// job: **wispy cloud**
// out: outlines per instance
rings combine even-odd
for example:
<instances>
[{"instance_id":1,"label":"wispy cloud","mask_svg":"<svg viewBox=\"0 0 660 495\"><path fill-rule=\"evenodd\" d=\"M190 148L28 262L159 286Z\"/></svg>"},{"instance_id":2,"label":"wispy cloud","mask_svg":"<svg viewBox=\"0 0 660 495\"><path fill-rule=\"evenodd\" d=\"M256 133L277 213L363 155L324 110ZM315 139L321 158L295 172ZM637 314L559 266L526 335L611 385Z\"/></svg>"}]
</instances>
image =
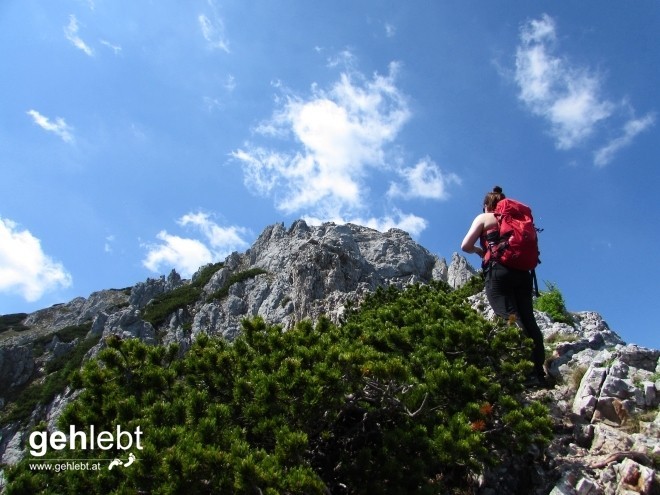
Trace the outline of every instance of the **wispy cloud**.
<instances>
[{"instance_id":1,"label":"wispy cloud","mask_svg":"<svg viewBox=\"0 0 660 495\"><path fill-rule=\"evenodd\" d=\"M105 237L104 250L107 253L112 253L114 249L113 250L113 245L116 239L116 235L109 235Z\"/></svg>"},{"instance_id":2,"label":"wispy cloud","mask_svg":"<svg viewBox=\"0 0 660 495\"><path fill-rule=\"evenodd\" d=\"M404 181L391 182L387 195L393 197L402 197L407 199L418 198L442 200L447 199L449 194L449 186L453 184L461 184L461 180L456 174L450 173L443 173L439 166L432 160L428 156L418 162L415 166L403 168L397 172Z\"/></svg>"},{"instance_id":3,"label":"wispy cloud","mask_svg":"<svg viewBox=\"0 0 660 495\"><path fill-rule=\"evenodd\" d=\"M342 67L350 70L354 68L357 63L357 59L353 53L349 49L345 49L337 53L328 57L327 62L327 66L330 68Z\"/></svg>"},{"instance_id":4,"label":"wispy cloud","mask_svg":"<svg viewBox=\"0 0 660 495\"><path fill-rule=\"evenodd\" d=\"M212 112L223 108L224 104L224 98L219 97L215 96L204 96L203 99L204 107L208 112ZM235 77L229 73L226 77L222 86L226 94L230 94L235 90L237 85Z\"/></svg>"},{"instance_id":5,"label":"wispy cloud","mask_svg":"<svg viewBox=\"0 0 660 495\"><path fill-rule=\"evenodd\" d=\"M235 77L231 74L229 74L226 78L224 83L223 86L226 91L231 92L235 90L236 88L236 81Z\"/></svg>"},{"instance_id":6,"label":"wispy cloud","mask_svg":"<svg viewBox=\"0 0 660 495\"><path fill-rule=\"evenodd\" d=\"M13 220L0 218L0 292L11 293L17 293L30 303L41 298L44 293L61 288L66 288L72 285L72 277L61 263L54 260L43 252L40 240L27 230L21 230Z\"/></svg>"},{"instance_id":7,"label":"wispy cloud","mask_svg":"<svg viewBox=\"0 0 660 495\"><path fill-rule=\"evenodd\" d=\"M650 128L655 124L655 114L647 114L646 116L636 119L632 119L625 123L622 135L612 140L606 145L595 152L594 157L594 164L600 167L607 165L613 160L615 154L620 150L630 145L635 137L642 132Z\"/></svg>"},{"instance_id":8,"label":"wispy cloud","mask_svg":"<svg viewBox=\"0 0 660 495\"><path fill-rule=\"evenodd\" d=\"M419 234L425 225L422 220L398 211L387 214L379 221L368 216L372 202L369 178L372 174L400 174L409 179L405 189L398 189L392 196L440 198L446 194L446 185L457 178L443 175L439 169L429 158L414 167L398 171L397 160L392 151L392 146L404 125L411 117L408 99L396 85L398 65L392 62L386 75L375 74L370 80L355 71L342 73L337 81L327 91L312 85L311 95L304 97L288 94L271 118L257 126L256 132L265 137L284 140L288 148L270 148L249 143L231 155L243 166L245 185L256 193L274 198L277 208L283 212L299 214L308 219L340 221L359 221L370 225L407 226ZM433 180L438 189L432 192L418 183L425 178Z\"/></svg>"},{"instance_id":9,"label":"wispy cloud","mask_svg":"<svg viewBox=\"0 0 660 495\"><path fill-rule=\"evenodd\" d=\"M306 216L302 217L309 225L318 225L326 221L330 221L341 224L346 223L352 223L368 227L379 231L384 232L392 228L397 228L405 231L414 236L418 236L425 230L428 225L428 220L411 213L403 213L399 208L394 208L387 214L380 217L366 217L360 216L329 218L321 218Z\"/></svg>"},{"instance_id":10,"label":"wispy cloud","mask_svg":"<svg viewBox=\"0 0 660 495\"><path fill-rule=\"evenodd\" d=\"M174 268L185 277L189 277L202 265L223 259L235 250L243 249L249 246L245 238L249 233L246 229L235 226L223 227L214 222L209 214L199 212L183 215L176 223L182 227L188 227L198 234L196 237L183 237L170 234L165 230L160 231L156 236L159 242L144 245L147 251L146 256L142 263L149 270L157 273Z\"/></svg>"},{"instance_id":11,"label":"wispy cloud","mask_svg":"<svg viewBox=\"0 0 660 495\"><path fill-rule=\"evenodd\" d=\"M211 15L201 14L198 16L198 20L204 39L208 42L208 46L213 49L219 49L228 53L230 52L229 43L226 37L224 22L220 15L218 14L216 5L212 0L208 0L208 4L211 11Z\"/></svg>"},{"instance_id":12,"label":"wispy cloud","mask_svg":"<svg viewBox=\"0 0 660 495\"><path fill-rule=\"evenodd\" d=\"M78 22L76 16L72 14L69 17L69 24L64 27L64 32L67 40L69 40L74 46L82 51L89 56L93 56L94 54L92 48L87 45L78 34L79 29Z\"/></svg>"},{"instance_id":13,"label":"wispy cloud","mask_svg":"<svg viewBox=\"0 0 660 495\"><path fill-rule=\"evenodd\" d=\"M67 124L63 118L57 117L53 123L50 119L44 116L35 110L31 109L26 113L31 116L34 122L43 129L53 133L60 137L64 142L71 143L74 141L74 137L72 133L73 129Z\"/></svg>"},{"instance_id":14,"label":"wispy cloud","mask_svg":"<svg viewBox=\"0 0 660 495\"><path fill-rule=\"evenodd\" d=\"M93 11L95 10L95 1L93 0L79 0L82 2L80 3L86 4L89 9Z\"/></svg>"},{"instance_id":15,"label":"wispy cloud","mask_svg":"<svg viewBox=\"0 0 660 495\"><path fill-rule=\"evenodd\" d=\"M105 46L114 52L115 56L121 53L122 49L122 47L118 45L113 44L106 40L100 40L99 42L104 46Z\"/></svg>"},{"instance_id":16,"label":"wispy cloud","mask_svg":"<svg viewBox=\"0 0 660 495\"><path fill-rule=\"evenodd\" d=\"M516 52L516 80L520 89L520 98L533 113L542 117L549 121L558 149L570 149L581 143L592 134L596 125L601 121L608 118L614 110L615 105L600 96L601 82L598 75L585 68L572 65L567 59L553 55L556 38L556 23L549 15L543 15L540 19L529 21L522 28L520 38L521 42Z\"/></svg>"},{"instance_id":17,"label":"wispy cloud","mask_svg":"<svg viewBox=\"0 0 660 495\"><path fill-rule=\"evenodd\" d=\"M516 52L516 67L515 78L520 90L519 97L531 112L545 119L550 125L552 135L558 149L569 150L584 144L589 138L593 137L598 129L618 117L624 109L624 105L611 102L602 95L604 82L601 76L587 67L579 66L571 62L568 57L555 55L557 44L557 27L554 19L545 13L538 19L528 21L521 28L519 45ZM650 114L640 119L630 119L623 127L623 134L594 152L594 165L602 166L612 161L616 152L629 145L638 134L652 125L655 119L654 115Z\"/></svg>"}]
</instances>

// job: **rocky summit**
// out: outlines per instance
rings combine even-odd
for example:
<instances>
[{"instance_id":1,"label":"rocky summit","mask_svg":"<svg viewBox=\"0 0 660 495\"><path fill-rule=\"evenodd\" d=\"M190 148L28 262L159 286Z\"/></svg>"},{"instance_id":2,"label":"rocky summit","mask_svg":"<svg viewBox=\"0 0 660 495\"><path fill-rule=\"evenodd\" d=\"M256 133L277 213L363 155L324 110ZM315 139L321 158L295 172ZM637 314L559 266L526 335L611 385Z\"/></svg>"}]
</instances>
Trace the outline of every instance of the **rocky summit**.
<instances>
[{"instance_id":1,"label":"rocky summit","mask_svg":"<svg viewBox=\"0 0 660 495\"><path fill-rule=\"evenodd\" d=\"M455 253L448 262L416 243L406 232L394 228L384 233L353 224L311 226L299 219L288 228L279 223L266 228L247 252L230 254L223 262L202 267L187 281L175 272L122 289L107 289L29 314L0 316L0 414L9 410L11 404L29 384L46 384L49 373L98 353L106 337L137 338L152 344L177 342L183 353L200 333L220 335L231 341L241 330L242 319L260 315L265 321L288 328L305 319L317 320L322 315L339 324L348 308L358 306L365 296L380 287L444 281L454 288L461 286L477 273L464 258ZM571 312L572 324L553 322L547 314L535 313L544 335L549 357L547 367L553 382L551 388L527 392L525 400L540 400L550 407L555 427L555 439L544 452L531 452L523 459L505 459L495 471L487 471L479 481L481 494L530 493L561 495L660 493L659 465L660 456L660 351L624 343L597 312ZM0 432L0 465L14 465L25 455L27 432L43 420L52 428L71 395L65 384L25 412L4 414ZM471 297L471 306L488 318L493 316L483 293Z\"/></svg>"}]
</instances>

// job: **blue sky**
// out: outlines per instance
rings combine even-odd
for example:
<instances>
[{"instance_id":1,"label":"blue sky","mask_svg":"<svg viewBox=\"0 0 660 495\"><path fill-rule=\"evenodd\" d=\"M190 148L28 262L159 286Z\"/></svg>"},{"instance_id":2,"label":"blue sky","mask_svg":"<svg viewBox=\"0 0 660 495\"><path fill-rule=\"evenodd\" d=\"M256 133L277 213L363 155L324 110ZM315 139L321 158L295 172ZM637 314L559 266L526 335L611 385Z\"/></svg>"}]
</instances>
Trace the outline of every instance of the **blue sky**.
<instances>
[{"instance_id":1,"label":"blue sky","mask_svg":"<svg viewBox=\"0 0 660 495\"><path fill-rule=\"evenodd\" d=\"M539 278L557 284L571 310L597 310L626 342L660 348L657 315L660 237L658 231L660 68L660 3L654 0L632 2L568 1L352 1L210 1L8 0L0 7L0 313L28 312L106 288L122 288L176 269L187 278L203 264L246 250L267 225L295 220L353 222L384 230L401 227L428 249L447 260L457 250L485 195L495 185L501 185L508 196L530 204L542 233Z\"/></svg>"}]
</instances>

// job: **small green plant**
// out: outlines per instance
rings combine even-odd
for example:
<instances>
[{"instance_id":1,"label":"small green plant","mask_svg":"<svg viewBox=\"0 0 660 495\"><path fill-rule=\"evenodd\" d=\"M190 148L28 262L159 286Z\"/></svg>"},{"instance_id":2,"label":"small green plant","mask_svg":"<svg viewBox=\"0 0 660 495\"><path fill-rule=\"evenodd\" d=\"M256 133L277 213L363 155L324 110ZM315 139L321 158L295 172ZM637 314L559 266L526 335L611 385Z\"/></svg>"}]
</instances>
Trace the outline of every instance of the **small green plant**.
<instances>
[{"instance_id":1,"label":"small green plant","mask_svg":"<svg viewBox=\"0 0 660 495\"><path fill-rule=\"evenodd\" d=\"M545 282L547 290L541 292L541 295L535 299L534 306L538 311L545 312L555 322L568 324L572 326L574 322L572 317L566 308L563 296L555 284L551 282Z\"/></svg>"},{"instance_id":2,"label":"small green plant","mask_svg":"<svg viewBox=\"0 0 660 495\"><path fill-rule=\"evenodd\" d=\"M475 295L483 291L485 284L483 276L474 276L469 279L467 283L462 286L454 291L454 297L459 300Z\"/></svg>"}]
</instances>

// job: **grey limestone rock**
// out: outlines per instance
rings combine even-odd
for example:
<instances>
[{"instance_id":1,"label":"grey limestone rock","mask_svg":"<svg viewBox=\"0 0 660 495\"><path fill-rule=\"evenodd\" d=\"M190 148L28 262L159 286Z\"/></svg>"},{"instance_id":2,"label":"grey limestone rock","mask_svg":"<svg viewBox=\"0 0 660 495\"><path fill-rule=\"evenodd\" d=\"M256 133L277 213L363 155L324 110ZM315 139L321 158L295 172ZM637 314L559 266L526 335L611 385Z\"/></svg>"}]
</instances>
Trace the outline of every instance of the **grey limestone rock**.
<instances>
[{"instance_id":1,"label":"grey limestone rock","mask_svg":"<svg viewBox=\"0 0 660 495\"><path fill-rule=\"evenodd\" d=\"M31 347L27 345L12 346L0 347L0 390L2 394L11 389L25 384L31 377L34 371L35 363L32 353Z\"/></svg>"},{"instance_id":2,"label":"grey limestone rock","mask_svg":"<svg viewBox=\"0 0 660 495\"><path fill-rule=\"evenodd\" d=\"M129 307L111 315L106 320L103 331L103 336L115 335L124 338L137 338L149 344L157 344L154 327L151 324L141 319L140 311L134 308Z\"/></svg>"},{"instance_id":3,"label":"grey limestone rock","mask_svg":"<svg viewBox=\"0 0 660 495\"><path fill-rule=\"evenodd\" d=\"M148 279L144 282L140 282L133 287L128 301L130 305L138 308L142 308L148 304L152 299L164 293L172 290L178 287L183 283L179 274L173 269L167 277L163 276L157 279Z\"/></svg>"}]
</instances>

